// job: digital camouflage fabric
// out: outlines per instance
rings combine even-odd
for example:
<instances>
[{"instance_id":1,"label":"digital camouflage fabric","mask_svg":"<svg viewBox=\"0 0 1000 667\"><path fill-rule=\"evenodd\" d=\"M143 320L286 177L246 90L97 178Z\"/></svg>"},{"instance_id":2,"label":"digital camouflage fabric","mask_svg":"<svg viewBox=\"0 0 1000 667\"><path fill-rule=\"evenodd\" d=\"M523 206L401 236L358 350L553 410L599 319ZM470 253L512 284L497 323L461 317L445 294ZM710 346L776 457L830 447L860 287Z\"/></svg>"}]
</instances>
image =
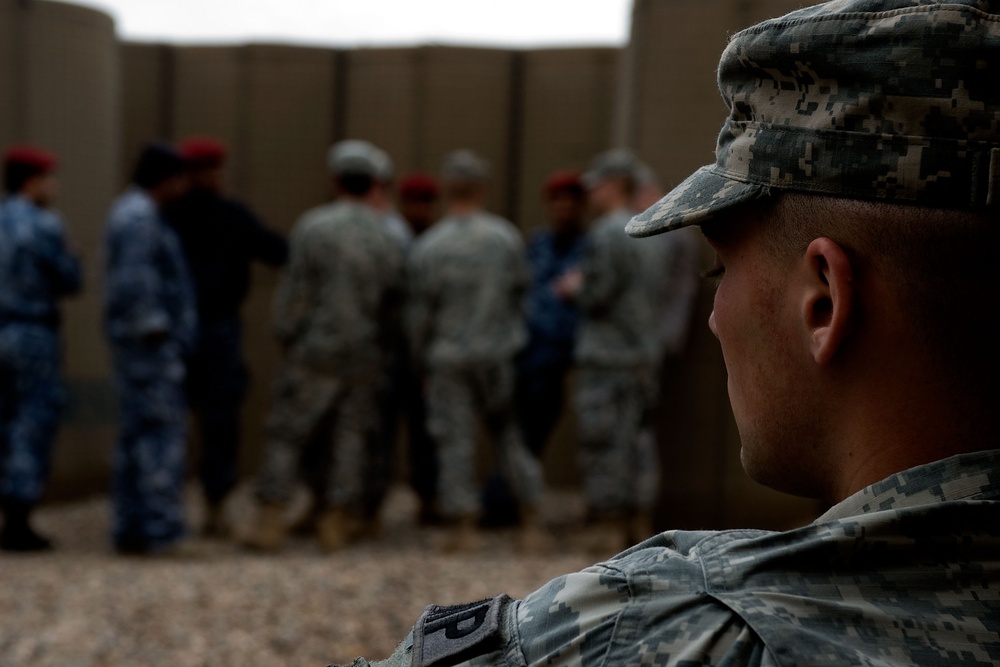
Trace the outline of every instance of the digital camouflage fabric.
<instances>
[{"instance_id":1,"label":"digital camouflage fabric","mask_svg":"<svg viewBox=\"0 0 1000 667\"><path fill-rule=\"evenodd\" d=\"M718 83L730 113L719 136L716 164L703 167L627 226L629 235L646 236L702 222L731 206L766 195L770 190L788 190L944 208L1000 210L1000 23L1000 3L996 0L964 0L947 3L906 0L838 0L765 22L734 35L721 58Z\"/></svg>"}]
</instances>

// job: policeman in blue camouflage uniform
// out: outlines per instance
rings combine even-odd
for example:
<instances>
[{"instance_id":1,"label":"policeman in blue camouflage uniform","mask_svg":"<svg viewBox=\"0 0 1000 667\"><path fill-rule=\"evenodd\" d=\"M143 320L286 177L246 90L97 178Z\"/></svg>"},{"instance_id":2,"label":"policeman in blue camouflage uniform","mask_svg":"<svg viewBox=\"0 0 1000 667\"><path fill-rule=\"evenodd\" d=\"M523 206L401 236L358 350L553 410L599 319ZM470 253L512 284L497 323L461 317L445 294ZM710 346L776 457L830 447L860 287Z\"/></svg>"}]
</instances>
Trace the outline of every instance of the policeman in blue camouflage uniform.
<instances>
[{"instance_id":1,"label":"policeman in blue camouflage uniform","mask_svg":"<svg viewBox=\"0 0 1000 667\"><path fill-rule=\"evenodd\" d=\"M145 146L138 159L131 185L112 204L107 221L104 252L105 264L105 326L111 350L116 386L119 396L121 428L114 455L112 499L114 508L112 538L117 551L130 554L150 554L183 550L186 531L182 494L185 471L186 403L184 390L185 358L194 350L197 329L196 296L178 238L162 213L163 207L183 194L186 186L182 157L172 146L157 143Z\"/></svg>"},{"instance_id":2,"label":"policeman in blue camouflage uniform","mask_svg":"<svg viewBox=\"0 0 1000 667\"><path fill-rule=\"evenodd\" d=\"M667 531L580 573L558 578L518 602L502 597L462 607L429 607L387 664L444 667L455 665L996 665L1000 657L1000 422L996 418L1000 361L990 305L1000 287L994 265L1000 230L1000 1L835 0L735 33L722 57L718 80L730 113L719 139L716 163L702 168L627 226L629 234L642 237L697 224L718 253L717 290L709 325L721 344L729 376L728 388L748 474L771 487L835 503L807 527L786 531Z\"/></svg>"},{"instance_id":3,"label":"policeman in blue camouflage uniform","mask_svg":"<svg viewBox=\"0 0 1000 667\"><path fill-rule=\"evenodd\" d=\"M525 550L543 550L546 541L538 513L543 487L541 463L527 451L517 427L513 401L515 356L527 339L521 301L529 279L520 234L513 224L484 210L489 171L487 162L469 150L457 150L446 156L442 169L442 184L447 202L446 216L418 239L408 260L406 326L415 362L426 376L428 431L435 442L439 474L437 484L439 511L453 524L448 539L441 545L444 550L471 551L479 547L477 524L479 497L475 466L477 421L482 419L494 443L498 461L521 506L524 521L518 539Z\"/></svg>"},{"instance_id":4,"label":"policeman in blue camouflage uniform","mask_svg":"<svg viewBox=\"0 0 1000 667\"><path fill-rule=\"evenodd\" d=\"M557 288L574 298L582 314L574 357L579 369L575 399L580 439L580 465L588 511L587 526L581 535L585 548L607 556L652 533L649 513L658 489L658 459L654 441L639 436L651 394L655 344L648 334L655 320L653 295L661 278L656 249L627 237L621 231L634 213L631 207L641 164L631 150L619 148L597 155L583 178L591 207L597 215L587 235L579 271L567 273Z\"/></svg>"},{"instance_id":5,"label":"policeman in blue camouflage uniform","mask_svg":"<svg viewBox=\"0 0 1000 667\"><path fill-rule=\"evenodd\" d=\"M528 342L516 359L515 401L520 429L527 448L536 458L541 458L543 451L563 412L566 380L572 366L580 313L571 295L559 293L558 285L565 274L578 268L583 252L585 234L586 192L578 172L560 171L549 175L542 189L547 225L534 233L526 245L526 254L531 280L525 299ZM516 524L519 519L516 502L504 477L497 470L489 480L483 499L483 524L490 526Z\"/></svg>"},{"instance_id":6,"label":"policeman in blue camouflage uniform","mask_svg":"<svg viewBox=\"0 0 1000 667\"><path fill-rule=\"evenodd\" d=\"M62 401L62 391L59 374L60 360L58 300L81 289L81 271L78 259L67 249L63 222L54 212L47 210L56 193L55 156L34 146L24 145L9 148L4 157L4 197L0 204L0 506L5 520L0 531L0 549L14 551L37 551L52 547L50 541L33 530L29 516L44 493Z\"/></svg>"},{"instance_id":7,"label":"policeman in blue camouflage uniform","mask_svg":"<svg viewBox=\"0 0 1000 667\"><path fill-rule=\"evenodd\" d=\"M338 200L305 212L293 228L289 266L274 297L274 328L287 356L275 384L274 400L267 424L267 440L257 481L258 517L245 546L271 552L282 548L288 531L284 513L292 497L302 454L328 419L332 424L332 438L325 438L329 451L317 528L321 548L331 553L368 535L372 517L365 514L371 479L366 473L371 467L369 445L377 421L378 391L385 372L386 353L393 323L397 321L403 252L367 201L377 170L374 145L353 139L333 145L327 159Z\"/></svg>"}]
</instances>

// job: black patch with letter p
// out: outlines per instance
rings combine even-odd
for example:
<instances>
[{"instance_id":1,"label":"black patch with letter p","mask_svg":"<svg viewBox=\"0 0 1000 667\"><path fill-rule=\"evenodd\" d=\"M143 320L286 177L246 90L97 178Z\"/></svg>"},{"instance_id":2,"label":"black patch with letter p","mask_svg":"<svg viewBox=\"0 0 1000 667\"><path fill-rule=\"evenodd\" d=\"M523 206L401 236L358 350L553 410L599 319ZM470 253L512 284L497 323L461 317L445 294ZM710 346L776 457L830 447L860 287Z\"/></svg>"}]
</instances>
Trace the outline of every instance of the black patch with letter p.
<instances>
[{"instance_id":1,"label":"black patch with letter p","mask_svg":"<svg viewBox=\"0 0 1000 667\"><path fill-rule=\"evenodd\" d=\"M501 642L501 610L512 599L505 594L494 598L467 604L447 607L432 605L427 607L415 626L412 660L413 667L448 667L498 648Z\"/></svg>"}]
</instances>

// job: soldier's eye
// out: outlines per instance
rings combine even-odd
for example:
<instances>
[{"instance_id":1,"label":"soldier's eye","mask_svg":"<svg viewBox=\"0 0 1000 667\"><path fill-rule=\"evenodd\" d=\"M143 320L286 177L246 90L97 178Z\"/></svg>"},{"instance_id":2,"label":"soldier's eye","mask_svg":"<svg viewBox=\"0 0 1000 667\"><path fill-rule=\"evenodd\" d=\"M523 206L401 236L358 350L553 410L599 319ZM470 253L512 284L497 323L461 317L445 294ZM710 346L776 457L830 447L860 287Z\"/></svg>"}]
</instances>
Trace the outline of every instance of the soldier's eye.
<instances>
[{"instance_id":1,"label":"soldier's eye","mask_svg":"<svg viewBox=\"0 0 1000 667\"><path fill-rule=\"evenodd\" d=\"M713 281L717 284L726 271L717 253L712 267L702 273L700 277Z\"/></svg>"}]
</instances>

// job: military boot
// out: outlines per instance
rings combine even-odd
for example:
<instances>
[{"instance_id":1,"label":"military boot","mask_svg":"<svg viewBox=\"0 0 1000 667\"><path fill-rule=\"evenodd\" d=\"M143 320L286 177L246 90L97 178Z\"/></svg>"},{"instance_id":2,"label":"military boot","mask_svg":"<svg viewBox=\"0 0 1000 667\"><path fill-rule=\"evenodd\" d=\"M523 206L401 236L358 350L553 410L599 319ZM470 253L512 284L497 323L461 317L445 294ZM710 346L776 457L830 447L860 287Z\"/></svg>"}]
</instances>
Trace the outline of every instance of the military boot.
<instances>
[{"instance_id":1,"label":"military boot","mask_svg":"<svg viewBox=\"0 0 1000 667\"><path fill-rule=\"evenodd\" d=\"M521 524L518 530L517 539L518 550L526 554L542 554L551 552L553 548L552 538L547 532L537 509L532 507L521 507L520 512Z\"/></svg>"},{"instance_id":2,"label":"military boot","mask_svg":"<svg viewBox=\"0 0 1000 667\"><path fill-rule=\"evenodd\" d=\"M455 518L447 529L447 532L439 544L439 550L443 553L465 553L477 551L482 547L482 537L478 527L478 516L473 513Z\"/></svg>"},{"instance_id":3,"label":"military boot","mask_svg":"<svg viewBox=\"0 0 1000 667\"><path fill-rule=\"evenodd\" d=\"M329 553L339 550L358 540L364 533L366 527L364 519L341 508L334 508L323 513L319 518L317 524L317 532L320 545L322 550Z\"/></svg>"},{"instance_id":4,"label":"military boot","mask_svg":"<svg viewBox=\"0 0 1000 667\"><path fill-rule=\"evenodd\" d=\"M284 545L287 535L287 528L284 515L285 506L274 504L261 504L258 508L256 522L250 533L243 541L243 545L251 549L269 552L279 551Z\"/></svg>"}]
</instances>

